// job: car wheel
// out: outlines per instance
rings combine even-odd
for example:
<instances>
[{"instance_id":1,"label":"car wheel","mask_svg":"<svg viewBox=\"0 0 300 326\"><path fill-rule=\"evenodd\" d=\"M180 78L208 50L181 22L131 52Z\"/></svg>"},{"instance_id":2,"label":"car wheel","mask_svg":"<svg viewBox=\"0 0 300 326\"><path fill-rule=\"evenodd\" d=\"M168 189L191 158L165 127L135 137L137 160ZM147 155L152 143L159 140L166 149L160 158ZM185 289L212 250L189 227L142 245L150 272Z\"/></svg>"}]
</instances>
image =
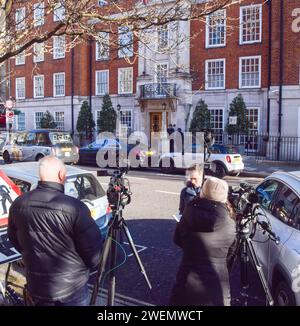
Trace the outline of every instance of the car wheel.
<instances>
[{"instance_id":1,"label":"car wheel","mask_svg":"<svg viewBox=\"0 0 300 326\"><path fill-rule=\"evenodd\" d=\"M3 159L5 164L9 164L12 163L9 153L6 151L3 153Z\"/></svg>"},{"instance_id":2,"label":"car wheel","mask_svg":"<svg viewBox=\"0 0 300 326\"><path fill-rule=\"evenodd\" d=\"M276 305L279 306L295 306L296 304L294 293L290 287L283 281L282 281L278 283L275 289L274 300Z\"/></svg>"},{"instance_id":3,"label":"car wheel","mask_svg":"<svg viewBox=\"0 0 300 326\"><path fill-rule=\"evenodd\" d=\"M45 156L41 154L39 154L36 156L36 160L37 162Z\"/></svg>"},{"instance_id":4,"label":"car wheel","mask_svg":"<svg viewBox=\"0 0 300 326\"><path fill-rule=\"evenodd\" d=\"M163 173L170 173L174 171L174 162L173 160L170 160L170 162L166 162L170 164L163 164L163 161L160 162L160 168ZM163 165L168 165L166 166Z\"/></svg>"},{"instance_id":5,"label":"car wheel","mask_svg":"<svg viewBox=\"0 0 300 326\"><path fill-rule=\"evenodd\" d=\"M215 176L219 178L223 178L226 174L226 172L224 166L219 163L216 163L216 167Z\"/></svg>"}]
</instances>

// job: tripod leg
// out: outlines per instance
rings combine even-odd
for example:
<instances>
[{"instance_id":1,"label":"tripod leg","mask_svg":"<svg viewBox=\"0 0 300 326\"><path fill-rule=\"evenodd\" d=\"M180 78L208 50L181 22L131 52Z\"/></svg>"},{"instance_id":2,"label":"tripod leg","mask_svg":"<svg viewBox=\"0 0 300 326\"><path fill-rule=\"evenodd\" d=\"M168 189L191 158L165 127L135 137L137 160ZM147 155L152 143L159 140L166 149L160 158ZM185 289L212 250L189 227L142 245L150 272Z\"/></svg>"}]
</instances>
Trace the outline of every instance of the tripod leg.
<instances>
[{"instance_id":1,"label":"tripod leg","mask_svg":"<svg viewBox=\"0 0 300 326\"><path fill-rule=\"evenodd\" d=\"M95 305L96 301L96 299L99 289L100 279L101 281L104 273L107 260L110 250L112 240L112 236L111 231L110 231L108 236L105 241L103 248L103 250L99 264L96 276L95 284L93 290L90 302L90 305Z\"/></svg>"},{"instance_id":2,"label":"tripod leg","mask_svg":"<svg viewBox=\"0 0 300 326\"><path fill-rule=\"evenodd\" d=\"M113 306L114 304L115 291L116 283L116 278L115 271L114 267L116 266L117 256L116 243L112 243L111 251L110 256L110 279L108 291L108 296L107 305L109 306ZM118 229L113 227L112 228L112 238L116 241L118 241Z\"/></svg>"},{"instance_id":3,"label":"tripod leg","mask_svg":"<svg viewBox=\"0 0 300 326\"><path fill-rule=\"evenodd\" d=\"M247 241L248 247L253 261L255 266L255 268L258 274L267 299L270 306L272 306L274 305L274 301L273 300L272 295L268 286L267 280L266 280L262 270L262 266L261 266L255 253L255 252L251 239L248 238Z\"/></svg>"},{"instance_id":4,"label":"tripod leg","mask_svg":"<svg viewBox=\"0 0 300 326\"><path fill-rule=\"evenodd\" d=\"M247 245L246 241L242 241L241 248L240 256L241 262L241 286L243 290L247 290L249 287L248 268L249 270L249 258L248 254Z\"/></svg>"},{"instance_id":5,"label":"tripod leg","mask_svg":"<svg viewBox=\"0 0 300 326\"><path fill-rule=\"evenodd\" d=\"M128 241L135 258L139 266L140 270L144 277L150 290L152 290L152 286L147 275L144 267L136 249L133 241L128 228L124 221L122 227Z\"/></svg>"}]
</instances>

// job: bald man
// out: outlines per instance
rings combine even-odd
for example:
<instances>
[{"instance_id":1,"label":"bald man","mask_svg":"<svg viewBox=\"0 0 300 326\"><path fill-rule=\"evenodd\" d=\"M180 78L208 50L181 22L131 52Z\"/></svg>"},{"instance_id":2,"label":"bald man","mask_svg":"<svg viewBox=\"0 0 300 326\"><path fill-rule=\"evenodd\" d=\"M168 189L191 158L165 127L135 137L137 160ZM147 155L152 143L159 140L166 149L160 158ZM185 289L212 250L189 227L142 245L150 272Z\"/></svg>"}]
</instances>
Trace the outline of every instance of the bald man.
<instances>
[{"instance_id":1,"label":"bald man","mask_svg":"<svg viewBox=\"0 0 300 326\"><path fill-rule=\"evenodd\" d=\"M62 161L53 156L47 156L39 161L39 170L40 180L36 189L20 196L14 201L10 208L9 214L8 235L11 242L21 254L26 266L27 296L32 305L51 306L79 306L88 304L88 290L87 285L90 269L95 268L99 262L102 244L100 231L95 222L91 217L90 212L86 205L79 200L64 194L64 184L66 177L66 169Z\"/></svg>"}]
</instances>

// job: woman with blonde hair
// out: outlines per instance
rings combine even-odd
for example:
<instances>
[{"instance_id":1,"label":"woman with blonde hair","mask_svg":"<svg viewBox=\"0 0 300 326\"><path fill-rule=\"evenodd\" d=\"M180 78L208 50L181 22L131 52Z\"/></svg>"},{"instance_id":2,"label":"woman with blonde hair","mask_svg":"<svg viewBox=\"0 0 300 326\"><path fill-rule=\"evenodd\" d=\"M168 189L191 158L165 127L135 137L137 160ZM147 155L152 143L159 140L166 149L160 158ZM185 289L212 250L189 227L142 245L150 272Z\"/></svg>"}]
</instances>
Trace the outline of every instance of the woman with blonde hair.
<instances>
[{"instance_id":1,"label":"woman with blonde hair","mask_svg":"<svg viewBox=\"0 0 300 326\"><path fill-rule=\"evenodd\" d=\"M199 196L196 197L189 203L184 211L183 217L177 225L174 238L175 243L182 248L183 253L181 262L171 296L170 301L170 305L179 306L185 305L216 306L230 305L230 294L229 275L227 267L227 256L231 246L235 239L235 221L231 218L231 213L227 206L228 186L225 181L217 178L210 177L205 180Z\"/></svg>"}]
</instances>

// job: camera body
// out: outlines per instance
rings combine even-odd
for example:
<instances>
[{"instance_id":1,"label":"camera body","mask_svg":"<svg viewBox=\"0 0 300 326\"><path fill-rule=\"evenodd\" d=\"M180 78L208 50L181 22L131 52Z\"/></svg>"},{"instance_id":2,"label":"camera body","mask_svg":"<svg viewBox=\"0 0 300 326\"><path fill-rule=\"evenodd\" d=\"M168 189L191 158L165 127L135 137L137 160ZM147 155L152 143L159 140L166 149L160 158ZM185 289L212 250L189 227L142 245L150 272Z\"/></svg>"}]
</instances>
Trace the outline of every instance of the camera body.
<instances>
[{"instance_id":1,"label":"camera body","mask_svg":"<svg viewBox=\"0 0 300 326\"><path fill-rule=\"evenodd\" d=\"M107 191L107 195L108 201L112 209L122 207L122 208L129 204L131 200L131 196L129 180L123 176L127 173L127 169L119 169L121 170L114 171L113 175L111 176Z\"/></svg>"},{"instance_id":2,"label":"camera body","mask_svg":"<svg viewBox=\"0 0 300 326\"><path fill-rule=\"evenodd\" d=\"M255 191L255 188L250 185L246 183L241 183L239 187L236 189L229 188L228 199L235 211L236 215L236 220L237 232L241 234L250 234L250 237L253 237L255 232L255 215L253 215L254 209L254 205L258 203L258 197Z\"/></svg>"}]
</instances>

